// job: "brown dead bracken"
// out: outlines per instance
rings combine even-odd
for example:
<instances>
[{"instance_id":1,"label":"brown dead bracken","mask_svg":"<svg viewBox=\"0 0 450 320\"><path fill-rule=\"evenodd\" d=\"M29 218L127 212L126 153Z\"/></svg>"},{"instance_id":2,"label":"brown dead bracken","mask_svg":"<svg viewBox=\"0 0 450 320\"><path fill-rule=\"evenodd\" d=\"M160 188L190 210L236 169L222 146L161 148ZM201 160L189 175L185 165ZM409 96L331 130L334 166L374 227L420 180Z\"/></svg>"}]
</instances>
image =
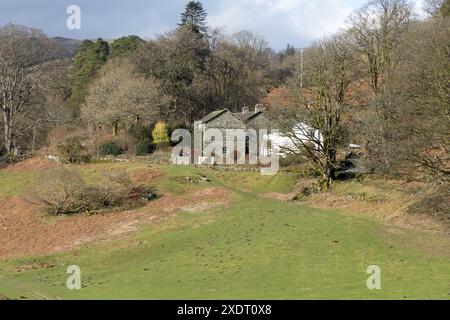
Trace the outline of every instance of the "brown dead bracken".
<instances>
[{"instance_id":1,"label":"brown dead bracken","mask_svg":"<svg viewBox=\"0 0 450 320\"><path fill-rule=\"evenodd\" d=\"M55 220L50 220L39 205L30 203L21 197L0 198L0 258L6 258L55 253L72 249L85 243L113 239L133 232L143 225L163 220L181 210L194 212L207 210L226 203L229 198L228 192L219 188L200 189L185 195L178 196L167 194L156 200L151 202L145 207L139 209L122 212L113 212L96 215L79 215L55 218Z\"/></svg>"}]
</instances>

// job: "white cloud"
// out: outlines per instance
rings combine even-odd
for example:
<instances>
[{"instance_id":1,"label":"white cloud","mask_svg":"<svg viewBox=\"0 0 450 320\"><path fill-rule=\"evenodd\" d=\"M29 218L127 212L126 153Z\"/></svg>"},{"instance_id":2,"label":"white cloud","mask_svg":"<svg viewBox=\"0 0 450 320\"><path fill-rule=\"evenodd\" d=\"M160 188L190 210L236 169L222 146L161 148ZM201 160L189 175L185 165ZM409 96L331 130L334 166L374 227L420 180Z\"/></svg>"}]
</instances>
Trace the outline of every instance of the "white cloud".
<instances>
[{"instance_id":1,"label":"white cloud","mask_svg":"<svg viewBox=\"0 0 450 320\"><path fill-rule=\"evenodd\" d=\"M225 33L233 33L244 29L260 33L266 37L272 47L279 49L289 43L299 46L309 45L312 40L317 40L334 32L346 26L349 15L356 9L362 6L368 0L221 0L212 2L205 1L209 14L208 20L211 26L224 27ZM420 15L423 0L412 0L415 4L416 10Z\"/></svg>"},{"instance_id":2,"label":"white cloud","mask_svg":"<svg viewBox=\"0 0 450 320\"><path fill-rule=\"evenodd\" d=\"M135 34L148 38L154 37L158 33L175 29L188 0L173 0L167 1L145 0L110 0L106 6L105 1L77 0L76 4L82 8L82 30L67 30L66 25L66 9L68 5L73 4L73 0L58 0L55 6L55 0L40 0L38 6L36 0L0 0L0 25L10 22L41 28L51 36L63 36L71 38L91 38L102 37L108 39L124 35ZM312 40L316 40L345 26L345 22L351 11L360 7L369 0L200 0L205 6L209 14L208 19L210 26L225 26L225 32L229 34L246 29L264 35L272 47L276 49L282 49L289 43L299 47L310 45ZM416 4L416 11L420 13L423 0L413 0Z\"/></svg>"},{"instance_id":3,"label":"white cloud","mask_svg":"<svg viewBox=\"0 0 450 320\"><path fill-rule=\"evenodd\" d=\"M415 6L416 12L420 15L418 16L422 17L426 16L426 12L423 10L425 2L424 0L415 0Z\"/></svg>"},{"instance_id":4,"label":"white cloud","mask_svg":"<svg viewBox=\"0 0 450 320\"><path fill-rule=\"evenodd\" d=\"M242 0L230 0L215 6L214 10L210 10L209 19L210 24L214 26L226 26L225 31L231 33L245 29L258 32L265 35L271 44L277 47L282 46L289 42L293 43L303 44L313 39L318 39L343 27L348 16L355 8L355 3L352 4L347 0Z\"/></svg>"}]
</instances>

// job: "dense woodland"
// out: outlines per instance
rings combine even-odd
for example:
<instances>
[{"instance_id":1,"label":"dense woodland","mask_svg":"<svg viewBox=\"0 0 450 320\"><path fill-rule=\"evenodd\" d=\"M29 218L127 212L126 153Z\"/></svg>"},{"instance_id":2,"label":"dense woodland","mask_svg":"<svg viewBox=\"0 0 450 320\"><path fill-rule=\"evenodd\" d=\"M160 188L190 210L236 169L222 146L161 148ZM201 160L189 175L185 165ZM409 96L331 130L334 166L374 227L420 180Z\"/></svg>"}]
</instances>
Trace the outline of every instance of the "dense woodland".
<instances>
[{"instance_id":1,"label":"dense woodland","mask_svg":"<svg viewBox=\"0 0 450 320\"><path fill-rule=\"evenodd\" d=\"M301 51L290 45L279 53L269 47L263 36L247 31L229 35L206 25L207 12L200 2L190 2L174 30L148 41L135 36L127 36L108 42L101 39L83 41L73 58L67 58L67 52L41 31L10 23L0 28L0 102L2 116L0 120L0 154L12 161L19 156L40 152L57 153L71 162L84 161L95 155L124 153L147 154L166 142L171 130L182 127L191 129L194 121L215 110L226 108L234 112L262 103L266 106L274 124L288 134L297 121L302 121L321 131L324 139L319 150L305 143L301 152L293 152L295 156L310 164L320 178L321 189L330 187L345 159L348 143L355 143L364 147L363 154L365 165L372 174L386 177L426 181L440 190L448 189L449 172L450 86L450 0L428 0L426 4L427 18L419 18L414 14L412 4L405 0L372 0L351 15L345 30L321 40Z\"/></svg>"}]
</instances>

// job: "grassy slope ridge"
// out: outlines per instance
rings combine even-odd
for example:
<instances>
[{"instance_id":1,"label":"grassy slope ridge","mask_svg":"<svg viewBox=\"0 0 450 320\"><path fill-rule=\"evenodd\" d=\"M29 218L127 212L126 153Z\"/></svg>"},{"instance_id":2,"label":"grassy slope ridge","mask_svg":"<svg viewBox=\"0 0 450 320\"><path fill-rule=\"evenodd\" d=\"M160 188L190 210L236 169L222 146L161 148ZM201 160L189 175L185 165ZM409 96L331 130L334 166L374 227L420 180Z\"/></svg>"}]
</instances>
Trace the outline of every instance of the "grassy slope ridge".
<instances>
[{"instance_id":1,"label":"grassy slope ridge","mask_svg":"<svg viewBox=\"0 0 450 320\"><path fill-rule=\"evenodd\" d=\"M229 206L198 213L181 212L171 219L144 227L133 235L117 240L89 245L65 254L0 261L0 294L12 298L33 298L89 299L104 298L147 299L239 299L309 299L313 298L336 299L410 299L427 298L450 299L450 253L442 249L443 241L448 246L450 240L441 236L403 229L393 233L389 226L373 219L349 216L333 210L321 210L259 197L258 192L288 192L296 177L284 174L274 177L262 177L258 175L240 174L229 180L226 175L205 171L213 181L210 185L226 188L233 193ZM199 172L194 168L162 167L167 174L159 186L163 191L183 192L184 187L175 178ZM83 290L71 291L66 288L66 267L73 264L80 265L82 273ZM382 290L374 291L366 289L366 268L371 265L379 265L382 271ZM19 194L23 191L20 183L10 190L3 182L12 179L11 174L0 172L0 193L4 195ZM53 268L16 273L16 266L41 263L52 264ZM79 167L89 176L97 170L90 167ZM12 173L17 177L32 179L30 173Z\"/></svg>"}]
</instances>

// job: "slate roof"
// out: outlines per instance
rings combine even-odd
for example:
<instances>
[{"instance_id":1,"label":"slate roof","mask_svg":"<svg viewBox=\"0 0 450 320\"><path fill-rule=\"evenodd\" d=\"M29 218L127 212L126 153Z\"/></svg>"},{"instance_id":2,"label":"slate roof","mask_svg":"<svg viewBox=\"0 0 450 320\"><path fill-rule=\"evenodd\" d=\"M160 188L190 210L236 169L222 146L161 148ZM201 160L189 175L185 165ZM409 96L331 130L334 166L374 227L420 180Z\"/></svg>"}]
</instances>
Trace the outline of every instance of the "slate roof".
<instances>
[{"instance_id":1,"label":"slate roof","mask_svg":"<svg viewBox=\"0 0 450 320\"><path fill-rule=\"evenodd\" d=\"M224 113L228 111L227 109L222 109L224 110L215 111L209 114L202 119L201 120L202 123L207 123L213 120Z\"/></svg>"},{"instance_id":2,"label":"slate roof","mask_svg":"<svg viewBox=\"0 0 450 320\"><path fill-rule=\"evenodd\" d=\"M239 118L239 119L245 123L247 122L254 117L263 113L263 112L260 111L255 113L256 112L240 113L235 113L234 115Z\"/></svg>"},{"instance_id":3,"label":"slate roof","mask_svg":"<svg viewBox=\"0 0 450 320\"><path fill-rule=\"evenodd\" d=\"M245 123L246 123L251 119L256 116L263 113L262 111L258 111L260 112L236 113L232 113L233 115ZM226 112L230 112L227 108L223 110L215 111L209 114L202 119L201 120L202 123L207 123L215 119L220 116Z\"/></svg>"}]
</instances>

